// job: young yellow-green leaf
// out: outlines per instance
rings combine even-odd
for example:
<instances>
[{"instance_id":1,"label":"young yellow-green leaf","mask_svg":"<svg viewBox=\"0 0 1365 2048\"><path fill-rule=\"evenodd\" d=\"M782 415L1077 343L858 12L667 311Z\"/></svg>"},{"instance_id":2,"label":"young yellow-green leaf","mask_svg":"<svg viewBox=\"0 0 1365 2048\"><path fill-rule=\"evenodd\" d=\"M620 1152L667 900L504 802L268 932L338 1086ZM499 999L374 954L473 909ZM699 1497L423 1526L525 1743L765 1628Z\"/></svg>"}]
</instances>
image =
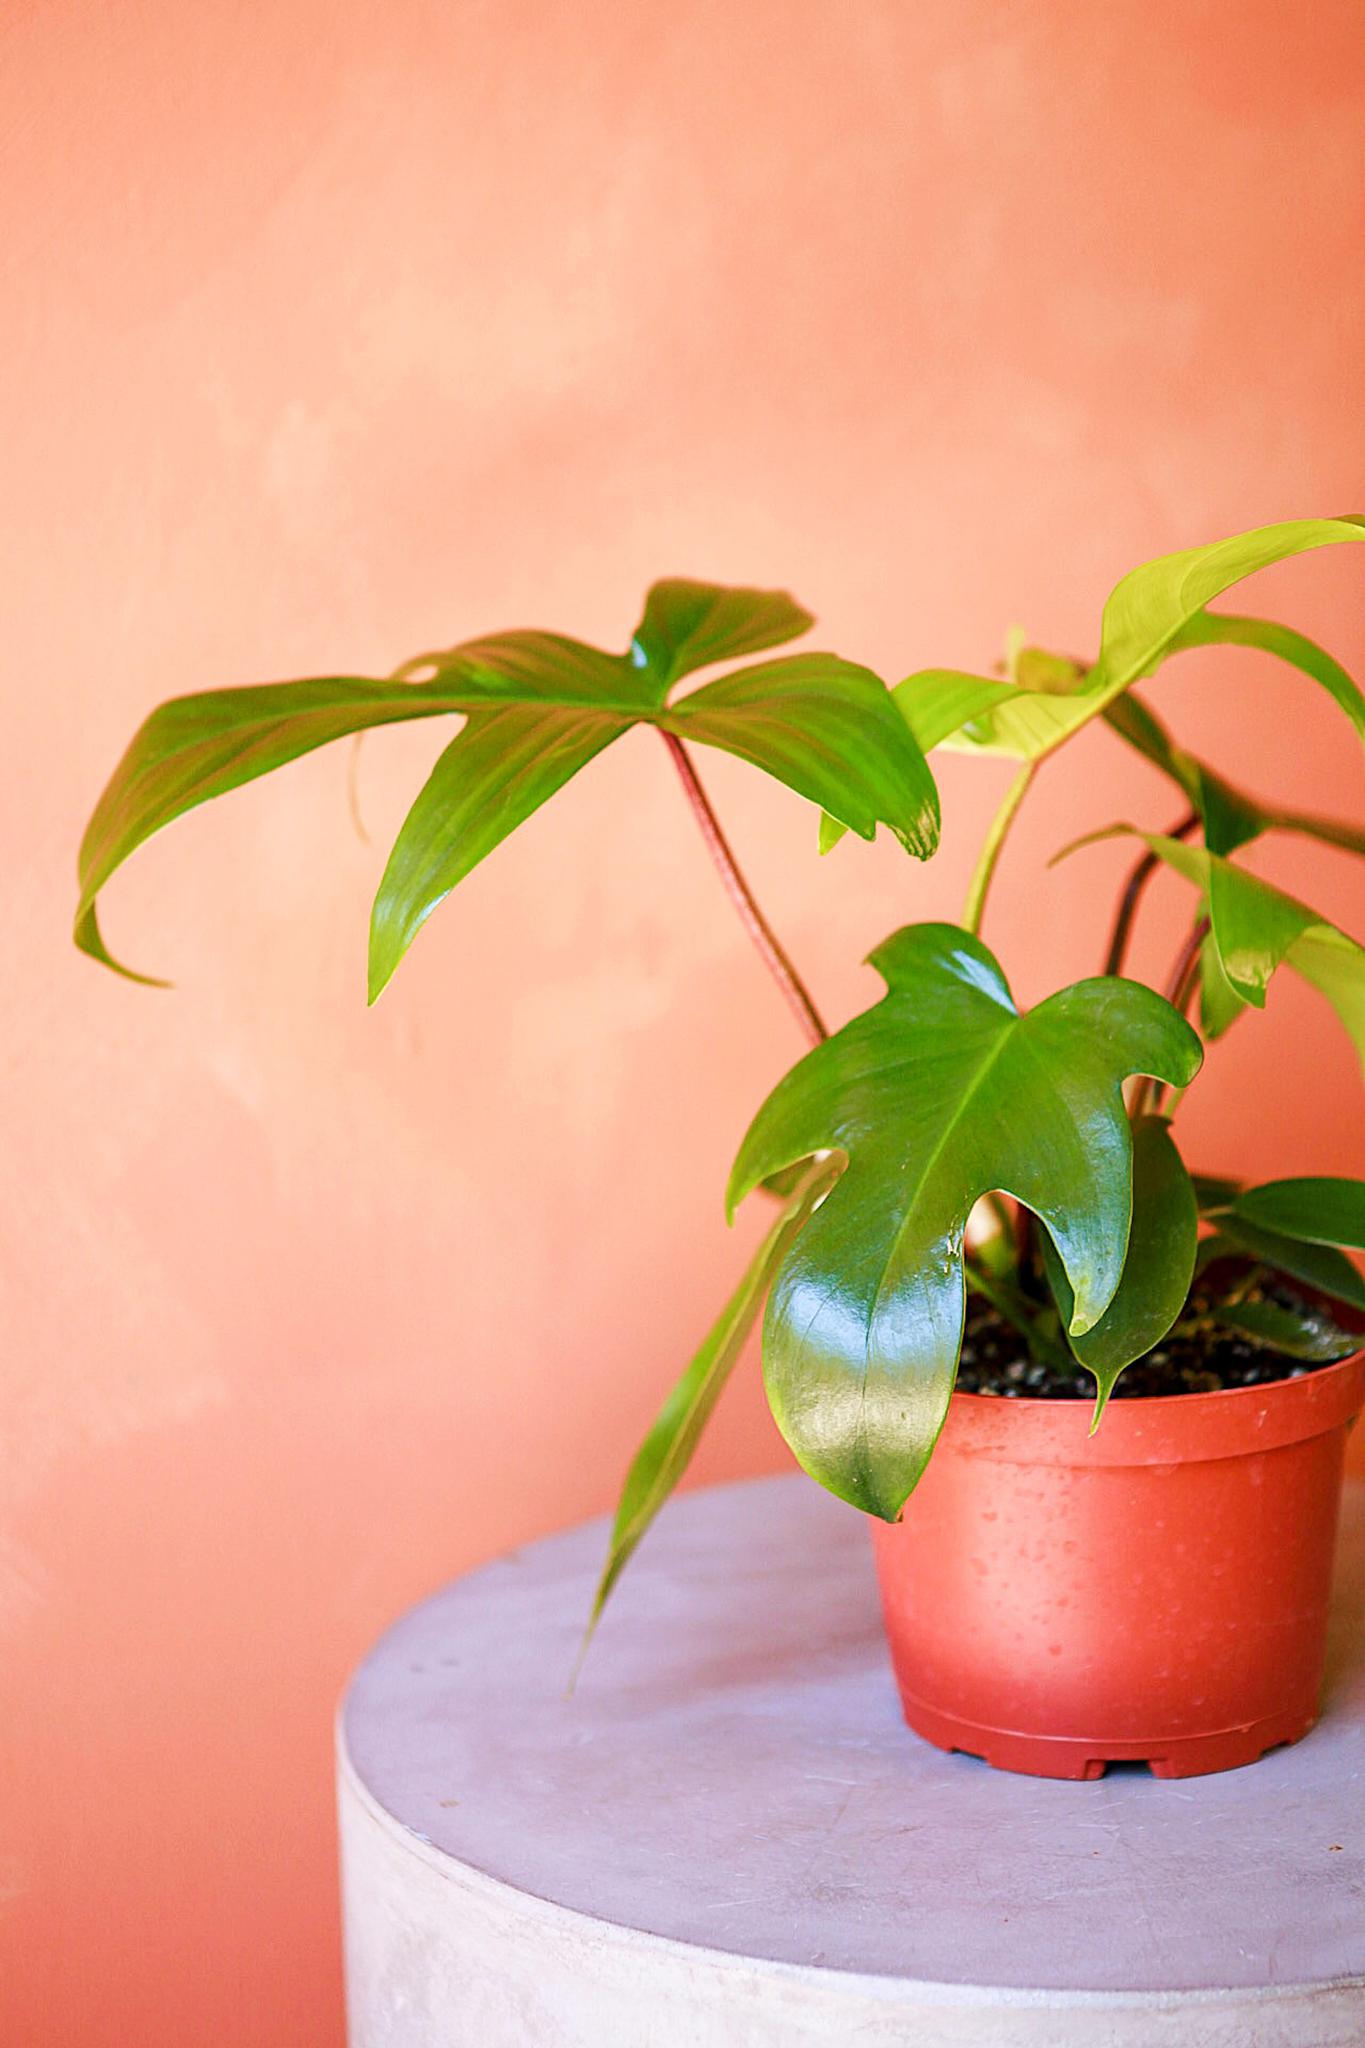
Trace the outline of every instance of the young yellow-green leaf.
<instances>
[{"instance_id":1,"label":"young yellow-green leaf","mask_svg":"<svg viewBox=\"0 0 1365 2048\"><path fill-rule=\"evenodd\" d=\"M1201 1063L1198 1036L1170 1005L1144 986L1111 977L1080 982L1020 1016L997 961L979 941L955 926L928 923L900 930L871 956L888 994L804 1058L769 1095L744 1140L727 1191L731 1210L750 1189L795 1160L829 1148L848 1155L849 1169L783 1259L765 1317L764 1368L770 1406L798 1461L829 1490L872 1514L894 1520L927 1461L947 1410L963 1334L963 1235L972 1204L989 1191L1007 1192L1039 1216L1051 1234L1074 1292L1073 1335L1095 1327L1114 1296L1124 1264L1131 1212L1131 1134L1120 1091L1125 1077L1142 1072L1185 1086Z\"/></svg>"},{"instance_id":2,"label":"young yellow-green leaf","mask_svg":"<svg viewBox=\"0 0 1365 2048\"><path fill-rule=\"evenodd\" d=\"M1365 740L1365 695L1335 657L1305 635L1278 622L1259 618L1198 611L1177 634L1166 651L1168 656L1194 647L1238 645L1269 653L1314 680L1329 694L1355 727L1361 738Z\"/></svg>"},{"instance_id":3,"label":"young yellow-green leaf","mask_svg":"<svg viewBox=\"0 0 1365 2048\"><path fill-rule=\"evenodd\" d=\"M1361 1347L1360 1335L1344 1332L1322 1312L1306 1306L1298 1309L1267 1301L1212 1304L1211 1312L1214 1322L1268 1350L1310 1363L1330 1363L1350 1356Z\"/></svg>"},{"instance_id":4,"label":"young yellow-green leaf","mask_svg":"<svg viewBox=\"0 0 1365 2048\"><path fill-rule=\"evenodd\" d=\"M1365 1249L1365 1181L1338 1177L1294 1177L1264 1184L1236 1193L1232 1205L1236 1214L1257 1226L1313 1243Z\"/></svg>"},{"instance_id":5,"label":"young yellow-green leaf","mask_svg":"<svg viewBox=\"0 0 1365 2048\"><path fill-rule=\"evenodd\" d=\"M784 1253L839 1176L845 1162L839 1157L808 1164L795 1193L761 1242L739 1284L679 1381L673 1386L628 1471L614 1522L606 1562L597 1588L587 1632L589 1638L626 1564L683 1474L760 1311L773 1274Z\"/></svg>"},{"instance_id":6,"label":"young yellow-green leaf","mask_svg":"<svg viewBox=\"0 0 1365 2048\"><path fill-rule=\"evenodd\" d=\"M827 653L793 655L732 672L696 690L663 713L659 723L683 739L700 741L739 756L769 773L865 839L873 839L878 823L885 822L912 855L927 859L938 842L939 814L937 790L923 753L904 725L884 684L872 672Z\"/></svg>"},{"instance_id":7,"label":"young yellow-green leaf","mask_svg":"<svg viewBox=\"0 0 1365 2048\"><path fill-rule=\"evenodd\" d=\"M1103 610L1099 656L1086 677L1086 688L1072 693L1004 687L1006 694L993 704L983 697L971 714L975 730L968 732L965 720L943 743L962 751L1004 754L1023 760L1042 760L1159 664L1220 594L1264 567L1313 548L1365 540L1365 519L1350 517L1291 521L1256 529L1208 546L1183 551L1151 561L1128 573L1114 588ZM1213 622L1236 627L1264 622ZM1317 679L1332 688L1325 674Z\"/></svg>"},{"instance_id":8,"label":"young yellow-green leaf","mask_svg":"<svg viewBox=\"0 0 1365 2048\"><path fill-rule=\"evenodd\" d=\"M1092 1429L1096 1428L1121 1370L1157 1345L1177 1320L1185 1305L1194 1271L1198 1233L1198 1210L1195 1191L1164 1117L1148 1116L1137 1119L1133 1132L1133 1213L1127 1253L1117 1291L1101 1318L1088 1332L1068 1338L1076 1358L1096 1377L1097 1393ZM1073 1311L1072 1289L1047 1232L1041 1238L1045 1267L1065 1328L1069 1328Z\"/></svg>"}]
</instances>

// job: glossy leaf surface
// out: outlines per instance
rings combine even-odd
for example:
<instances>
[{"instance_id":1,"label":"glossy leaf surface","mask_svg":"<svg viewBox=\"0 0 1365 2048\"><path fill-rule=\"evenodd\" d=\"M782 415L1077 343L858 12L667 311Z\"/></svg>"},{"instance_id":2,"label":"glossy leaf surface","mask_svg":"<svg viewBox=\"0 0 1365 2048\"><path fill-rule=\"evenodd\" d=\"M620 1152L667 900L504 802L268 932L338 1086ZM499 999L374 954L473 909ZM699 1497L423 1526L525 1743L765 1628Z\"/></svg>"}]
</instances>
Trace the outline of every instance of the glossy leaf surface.
<instances>
[{"instance_id":1,"label":"glossy leaf surface","mask_svg":"<svg viewBox=\"0 0 1365 2048\"><path fill-rule=\"evenodd\" d=\"M634 724L651 724L737 755L762 768L867 838L884 823L920 858L932 851L938 835L938 797L927 764L881 682L868 671L824 653L781 658L723 677L670 707L672 684L701 666L770 648L808 629L811 617L785 593L671 580L653 586L627 653L617 655L554 633L525 631L481 638L413 659L391 681L336 678L205 693L163 706L144 724L99 802L82 846L76 940L89 954L113 966L96 922L95 897L129 852L181 813L343 735L402 720L460 712L466 721L441 755L401 829L383 876L371 917L370 999L383 988L412 939L451 888L594 757Z\"/></svg>"},{"instance_id":2,"label":"glossy leaf surface","mask_svg":"<svg viewBox=\"0 0 1365 2048\"><path fill-rule=\"evenodd\" d=\"M906 730L883 683L872 672L827 654L796 655L735 671L699 688L665 713L660 722L679 737L719 747L758 766L868 840L884 821L912 855L926 859L937 842L939 823L937 790L923 753Z\"/></svg>"},{"instance_id":3,"label":"glossy leaf surface","mask_svg":"<svg viewBox=\"0 0 1365 2048\"><path fill-rule=\"evenodd\" d=\"M764 1368L770 1406L797 1459L828 1489L870 1513L894 1520L924 1467L945 1415L963 1336L963 1234L973 1202L993 1189L1009 1193L1043 1219L1074 1291L1073 1333L1094 1328L1114 1296L1124 1264L1131 1212L1131 1136L1120 1088L1127 1075L1146 1072L1185 1086L1201 1063L1199 1038L1163 999L1138 984L1106 977L1078 983L1020 1016L994 956L959 927L930 923L900 930L871 956L888 994L803 1059L770 1094L744 1140L729 1183L730 1208L765 1178L809 1154L835 1147L850 1160L846 1173L782 1261L765 1319Z\"/></svg>"},{"instance_id":4,"label":"glossy leaf surface","mask_svg":"<svg viewBox=\"0 0 1365 2048\"><path fill-rule=\"evenodd\" d=\"M841 1174L842 1158L815 1163L803 1173L798 1190L760 1244L735 1291L685 1371L668 1396L629 1469L613 1525L607 1558L596 1593L588 1633L592 1631L626 1564L685 1471L726 1382L757 1319L777 1265L799 1231Z\"/></svg>"},{"instance_id":5,"label":"glossy leaf surface","mask_svg":"<svg viewBox=\"0 0 1365 2048\"><path fill-rule=\"evenodd\" d=\"M1232 995L1241 1003L1264 1006L1268 984L1280 965L1288 964L1332 1003L1365 1063L1365 949L1302 902L1220 856L1158 834L1143 833L1126 824L1091 836L1092 841L1124 833L1142 839L1159 858L1199 889L1207 902L1218 969Z\"/></svg>"},{"instance_id":6,"label":"glossy leaf surface","mask_svg":"<svg viewBox=\"0 0 1365 2048\"><path fill-rule=\"evenodd\" d=\"M1339 1177L1297 1177L1268 1183L1237 1193L1232 1205L1238 1215L1255 1225L1315 1243L1365 1249L1365 1182Z\"/></svg>"},{"instance_id":7,"label":"glossy leaf surface","mask_svg":"<svg viewBox=\"0 0 1365 2048\"><path fill-rule=\"evenodd\" d=\"M814 624L814 617L784 592L718 586L684 579L669 579L652 585L632 641L631 659L659 679L661 696L681 676L713 663L735 659L797 638Z\"/></svg>"},{"instance_id":8,"label":"glossy leaf surface","mask_svg":"<svg viewBox=\"0 0 1365 2048\"><path fill-rule=\"evenodd\" d=\"M1267 1266L1300 1280L1334 1299L1365 1310L1365 1279L1343 1252L1331 1246L1302 1241L1287 1234L1265 1230L1233 1211L1216 1216L1218 1236Z\"/></svg>"},{"instance_id":9,"label":"glossy leaf surface","mask_svg":"<svg viewBox=\"0 0 1365 2048\"><path fill-rule=\"evenodd\" d=\"M1133 1131L1133 1213L1127 1253L1117 1291L1103 1315L1088 1332L1068 1337L1075 1356L1095 1377L1098 1389L1093 1421L1096 1427L1121 1370L1158 1344L1176 1322L1185 1305L1194 1271L1198 1234L1198 1208L1193 1185L1164 1118L1147 1115L1136 1120ZM1042 1233L1042 1248L1048 1276L1065 1328L1070 1326L1074 1306L1069 1279L1047 1232Z\"/></svg>"},{"instance_id":10,"label":"glossy leaf surface","mask_svg":"<svg viewBox=\"0 0 1365 2048\"><path fill-rule=\"evenodd\" d=\"M458 881L632 723L625 715L574 704L517 704L471 716L441 756L409 812L390 853L372 908L369 953L369 1000L376 1000L423 924Z\"/></svg>"},{"instance_id":11,"label":"glossy leaf surface","mask_svg":"<svg viewBox=\"0 0 1365 2048\"><path fill-rule=\"evenodd\" d=\"M1104 608L1098 658L1086 674L1084 689L1022 688L978 678L976 696L964 700L958 727L938 742L956 749L1034 761L1046 756L1152 670L1177 644L1192 645L1208 604L1256 571L1308 549L1365 540L1365 522L1352 518L1299 520L1260 528L1205 547L1186 550L1140 565L1117 583ZM930 690L919 678L909 678L896 695L928 729L942 716L943 686ZM1223 628L1264 627L1268 633L1290 634L1261 621L1214 621ZM1317 675L1325 687L1333 687L1325 675Z\"/></svg>"},{"instance_id":12,"label":"glossy leaf surface","mask_svg":"<svg viewBox=\"0 0 1365 2048\"><path fill-rule=\"evenodd\" d=\"M459 711L462 702L444 688L341 676L208 692L171 700L154 711L138 730L96 806L81 843L78 865L80 891L75 921L75 943L92 957L136 980L150 980L122 966L106 949L99 930L95 899L112 874L148 837L197 805L234 789L336 739L372 727Z\"/></svg>"},{"instance_id":13,"label":"glossy leaf surface","mask_svg":"<svg viewBox=\"0 0 1365 2048\"><path fill-rule=\"evenodd\" d=\"M1273 1351L1301 1361L1322 1364L1346 1358L1360 1348L1360 1336L1344 1332L1322 1313L1306 1306L1302 1310L1267 1301L1250 1301L1243 1303L1216 1303L1211 1312L1216 1323Z\"/></svg>"},{"instance_id":14,"label":"glossy leaf surface","mask_svg":"<svg viewBox=\"0 0 1365 2048\"><path fill-rule=\"evenodd\" d=\"M1310 837L1355 853L1365 853L1365 827L1324 815L1268 803L1233 785L1204 762L1177 745L1146 703L1130 692L1106 709L1105 720L1115 731L1181 789L1204 825L1205 840L1211 851L1228 855L1270 830Z\"/></svg>"}]
</instances>

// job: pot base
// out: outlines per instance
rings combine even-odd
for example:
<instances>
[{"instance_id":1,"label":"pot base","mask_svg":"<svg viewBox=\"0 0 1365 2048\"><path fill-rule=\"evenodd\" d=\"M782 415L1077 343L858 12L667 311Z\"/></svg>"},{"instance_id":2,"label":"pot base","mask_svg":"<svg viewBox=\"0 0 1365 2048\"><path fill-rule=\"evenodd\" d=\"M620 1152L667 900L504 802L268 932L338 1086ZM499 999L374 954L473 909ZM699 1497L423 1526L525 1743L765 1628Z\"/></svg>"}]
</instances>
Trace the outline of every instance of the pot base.
<instances>
[{"instance_id":1,"label":"pot base","mask_svg":"<svg viewBox=\"0 0 1365 2048\"><path fill-rule=\"evenodd\" d=\"M1172 1779L1205 1775L1240 1768L1257 1761L1267 1750L1299 1741L1313 1727L1317 1712L1294 1712L1211 1733L1130 1743L1096 1742L1082 1738L1031 1735L988 1727L948 1715L902 1692L903 1716L912 1731L943 1751L959 1751L1004 1771L1053 1779L1092 1780L1102 1777L1110 1763L1145 1763L1155 1778Z\"/></svg>"}]
</instances>

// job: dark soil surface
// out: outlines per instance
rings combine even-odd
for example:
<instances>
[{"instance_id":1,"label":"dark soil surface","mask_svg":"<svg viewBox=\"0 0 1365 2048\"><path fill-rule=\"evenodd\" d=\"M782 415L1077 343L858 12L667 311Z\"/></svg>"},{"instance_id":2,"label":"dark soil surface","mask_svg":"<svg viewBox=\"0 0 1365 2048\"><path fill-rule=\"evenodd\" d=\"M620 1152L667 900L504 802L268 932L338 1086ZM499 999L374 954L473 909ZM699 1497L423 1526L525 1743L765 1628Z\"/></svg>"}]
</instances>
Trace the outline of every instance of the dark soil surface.
<instances>
[{"instance_id":1,"label":"dark soil surface","mask_svg":"<svg viewBox=\"0 0 1365 2048\"><path fill-rule=\"evenodd\" d=\"M1113 1390L1113 1400L1213 1392L1272 1383L1324 1369L1274 1351L1226 1330L1199 1329L1183 1335L1179 1324L1162 1344L1124 1369ZM1017 1398L1094 1400L1096 1383L1084 1368L1060 1371L1030 1359L1022 1337L979 1295L969 1294L957 1389L966 1392ZM1298 1311L1314 1306L1305 1295L1278 1279L1261 1287L1262 1297ZM1197 1293L1190 1301L1187 1317L1196 1320L1208 1304Z\"/></svg>"}]
</instances>

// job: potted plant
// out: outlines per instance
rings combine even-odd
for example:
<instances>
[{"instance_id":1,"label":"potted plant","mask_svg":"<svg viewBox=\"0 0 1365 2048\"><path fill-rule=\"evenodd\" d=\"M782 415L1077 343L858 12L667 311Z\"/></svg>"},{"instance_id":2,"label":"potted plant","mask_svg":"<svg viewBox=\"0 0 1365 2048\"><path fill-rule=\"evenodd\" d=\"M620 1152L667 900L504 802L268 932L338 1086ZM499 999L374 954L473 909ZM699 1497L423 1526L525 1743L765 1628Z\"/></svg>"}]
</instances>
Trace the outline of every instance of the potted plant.
<instances>
[{"instance_id":1,"label":"potted plant","mask_svg":"<svg viewBox=\"0 0 1365 2048\"><path fill-rule=\"evenodd\" d=\"M1331 655L1286 626L1208 609L1254 570L1307 549L1365 540L1365 520L1291 521L1147 563L1122 579L1107 602L1092 663L1018 646L1000 677L928 669L889 689L867 670L829 654L768 655L675 696L683 677L790 642L813 622L786 594L669 580L653 587L627 651L617 656L550 633L512 632L418 658L387 679L334 677L210 692L165 703L141 727L99 801L81 848L76 943L112 967L96 918L96 896L130 851L179 814L335 738L398 720L464 714L399 832L374 901L370 940L371 1001L442 898L520 822L629 727L656 727L745 925L812 1044L755 1115L729 1178L729 1210L760 1187L780 1205L754 1259L659 1414L627 1476L592 1619L685 1466L764 1303L763 1372L776 1421L805 1471L872 1519L886 1620L907 1720L930 1740L1042 1775L1095 1776L1110 1759L1141 1758L1171 1777L1230 1767L1305 1733L1315 1716L1345 1435L1365 1396L1358 1328L1365 1283L1342 1247L1365 1247L1365 1183L1319 1177L1248 1186L1186 1169L1173 1121L1204 1054L1286 967L1322 992L1365 1055L1365 950L1321 915L1252 874L1235 856L1262 833L1290 830L1365 853L1365 828L1261 802L1182 749L1135 689L1187 647L1252 645L1281 657L1328 694L1365 738L1365 698ZM1014 760L1017 772L983 846L961 923L907 925L870 956L886 993L831 1034L744 880L696 773L693 741L739 754L821 808L820 848L885 825L920 859L938 840L938 797L925 757L937 747ZM980 931L989 889L1012 823L1042 764L1097 718L1178 787L1182 815L1165 831L1113 826L1141 842L1099 973L1021 1013ZM1192 887L1191 928L1161 992L1124 977L1130 931L1149 876L1164 863Z\"/></svg>"}]
</instances>

